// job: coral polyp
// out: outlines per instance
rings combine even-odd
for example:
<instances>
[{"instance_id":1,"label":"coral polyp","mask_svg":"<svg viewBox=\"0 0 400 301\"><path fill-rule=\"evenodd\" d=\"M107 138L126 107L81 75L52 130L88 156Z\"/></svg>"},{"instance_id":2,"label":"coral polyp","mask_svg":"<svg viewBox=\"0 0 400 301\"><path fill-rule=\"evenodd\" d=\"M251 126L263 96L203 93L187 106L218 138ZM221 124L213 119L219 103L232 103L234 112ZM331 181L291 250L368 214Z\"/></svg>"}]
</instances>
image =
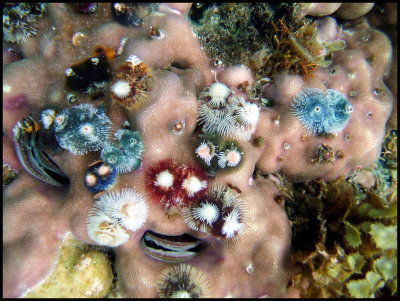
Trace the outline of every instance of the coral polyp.
<instances>
[{"instance_id":1,"label":"coral polyp","mask_svg":"<svg viewBox=\"0 0 400 301\"><path fill-rule=\"evenodd\" d=\"M216 155L215 149L215 145L211 142L209 141L203 140L197 148L196 147L195 153L205 164L209 166L211 163L212 158Z\"/></svg>"},{"instance_id":2,"label":"coral polyp","mask_svg":"<svg viewBox=\"0 0 400 301\"><path fill-rule=\"evenodd\" d=\"M182 209L182 216L184 220L190 228L196 231L200 231L211 234L219 238L230 239L237 236L243 231L245 224L244 219L245 211L244 202L236 191L226 186L224 187L216 185L218 186L211 186L209 190L203 197L192 202L186 207Z\"/></svg>"},{"instance_id":3,"label":"coral polyp","mask_svg":"<svg viewBox=\"0 0 400 301\"><path fill-rule=\"evenodd\" d=\"M243 225L240 220L240 214L239 209L235 208L224 217L223 218L224 222L222 227L221 229L221 233L226 236L227 239L234 237L236 233L242 229Z\"/></svg>"},{"instance_id":4,"label":"coral polyp","mask_svg":"<svg viewBox=\"0 0 400 301\"><path fill-rule=\"evenodd\" d=\"M111 166L112 166L118 170L118 165L119 167L123 160L122 157L122 153L120 149L116 145L109 142L106 142L103 146L102 150L101 151L101 159L107 164Z\"/></svg>"},{"instance_id":5,"label":"coral polyp","mask_svg":"<svg viewBox=\"0 0 400 301\"><path fill-rule=\"evenodd\" d=\"M102 160L108 164L113 167L120 173L127 173L132 171L136 169L140 166L141 161L141 157L143 150L143 145L140 133L137 131L133 131L125 129L119 129L114 135L118 142L119 143L106 142L103 147L101 152L101 156Z\"/></svg>"},{"instance_id":6,"label":"coral polyp","mask_svg":"<svg viewBox=\"0 0 400 301\"><path fill-rule=\"evenodd\" d=\"M240 169L243 163L245 154L242 148L238 142L234 140L226 140L218 136L204 136L199 145L195 150L196 157L209 176L215 176L217 172L226 172L228 173Z\"/></svg>"},{"instance_id":7,"label":"coral polyp","mask_svg":"<svg viewBox=\"0 0 400 301\"><path fill-rule=\"evenodd\" d=\"M207 224L211 226L218 219L219 215L219 209L217 205L212 203L208 203L207 201L202 203L201 203L199 207L196 207L192 209L192 214L194 219L201 221L202 223L206 222ZM194 223L192 227L195 227Z\"/></svg>"},{"instance_id":8,"label":"coral polyp","mask_svg":"<svg viewBox=\"0 0 400 301\"><path fill-rule=\"evenodd\" d=\"M125 174L123 173L128 173L136 169L140 166L141 161L140 157L132 156L128 154L122 149L113 143L106 143L102 149L101 154L101 158L111 166L112 166L116 169L118 173Z\"/></svg>"},{"instance_id":9,"label":"coral polyp","mask_svg":"<svg viewBox=\"0 0 400 301\"><path fill-rule=\"evenodd\" d=\"M233 146L233 150L229 148L224 151L220 152L218 155L218 164L221 168L225 168L225 166L234 167L238 165L241 161L241 152L236 148L238 147Z\"/></svg>"},{"instance_id":10,"label":"coral polyp","mask_svg":"<svg viewBox=\"0 0 400 301\"><path fill-rule=\"evenodd\" d=\"M314 88L303 88L295 97L295 98L291 105L292 112L301 122L307 133L311 135L330 134L335 134L340 132L346 126L352 112L353 108L344 95L337 91L330 89L326 91Z\"/></svg>"},{"instance_id":11,"label":"coral polyp","mask_svg":"<svg viewBox=\"0 0 400 301\"><path fill-rule=\"evenodd\" d=\"M129 239L129 235L127 231L109 217L101 210L95 207L89 211L89 214L86 222L86 226L87 232L89 237L98 244L111 247L115 247L125 243Z\"/></svg>"},{"instance_id":12,"label":"coral polyp","mask_svg":"<svg viewBox=\"0 0 400 301\"><path fill-rule=\"evenodd\" d=\"M88 236L99 244L108 246L115 247L124 243L129 239L129 233L125 230L135 231L142 227L146 221L148 216L148 205L145 198L138 192L130 188L126 188L119 191L114 191L103 193L100 197L100 199L95 201L93 207L89 212L86 224Z\"/></svg>"},{"instance_id":13,"label":"coral polyp","mask_svg":"<svg viewBox=\"0 0 400 301\"><path fill-rule=\"evenodd\" d=\"M43 125L44 129L49 129L52 125L54 121L56 113L57 112L53 109L46 109L41 112L41 121Z\"/></svg>"},{"instance_id":14,"label":"coral polyp","mask_svg":"<svg viewBox=\"0 0 400 301\"><path fill-rule=\"evenodd\" d=\"M124 188L119 191L110 191L101 195L99 200L96 202L95 207L101 210L114 221L126 229L131 231L135 231L142 227L146 221L148 216L148 205L145 198L138 192L129 188Z\"/></svg>"},{"instance_id":15,"label":"coral polyp","mask_svg":"<svg viewBox=\"0 0 400 301\"><path fill-rule=\"evenodd\" d=\"M224 121L229 112L226 107L227 103L227 98L230 94L230 90L227 86L223 84L217 83L210 86L210 87L203 89L198 98L199 120L198 118L199 124L203 124L203 131L208 132L215 132L218 125L219 124ZM229 94L225 91L229 90Z\"/></svg>"},{"instance_id":16,"label":"coral polyp","mask_svg":"<svg viewBox=\"0 0 400 301\"><path fill-rule=\"evenodd\" d=\"M204 89L200 94L198 100L199 118L198 120L203 130L206 134L215 134L227 137L231 137L239 140L246 141L250 140L251 136L255 131L257 125L259 114L259 110L258 106L247 101L242 97L238 97L232 93L229 87L221 83L214 83L209 87Z\"/></svg>"},{"instance_id":17,"label":"coral polyp","mask_svg":"<svg viewBox=\"0 0 400 301\"><path fill-rule=\"evenodd\" d=\"M247 129L248 128L250 128L250 132L253 133L257 124L259 116L259 109L257 105L246 101L245 102L244 98L239 98L239 104L234 116L236 118L236 122Z\"/></svg>"},{"instance_id":18,"label":"coral polyp","mask_svg":"<svg viewBox=\"0 0 400 301\"><path fill-rule=\"evenodd\" d=\"M111 189L116 180L117 173L116 169L109 165L105 162L101 161L96 161L89 165L84 177L84 184L87 189L92 193L98 193L105 190Z\"/></svg>"},{"instance_id":19,"label":"coral polyp","mask_svg":"<svg viewBox=\"0 0 400 301\"><path fill-rule=\"evenodd\" d=\"M206 297L209 284L208 283L204 274L194 267L190 265L186 264L180 264L180 265L167 268L162 271L157 284L157 291L158 297L163 298L193 298Z\"/></svg>"},{"instance_id":20,"label":"coral polyp","mask_svg":"<svg viewBox=\"0 0 400 301\"><path fill-rule=\"evenodd\" d=\"M110 120L102 109L98 109L90 104L82 104L77 106L65 109L58 115L55 118L55 136L60 146L74 154L83 155L91 151L96 151L100 149L108 138L110 134L112 124Z\"/></svg>"},{"instance_id":21,"label":"coral polyp","mask_svg":"<svg viewBox=\"0 0 400 301\"><path fill-rule=\"evenodd\" d=\"M188 165L184 165L181 167L179 183L181 183L181 188L182 188L181 192L179 196L182 198L184 203L191 200L201 197L207 190L208 186L208 181L207 177L205 173L201 168Z\"/></svg>"},{"instance_id":22,"label":"coral polyp","mask_svg":"<svg viewBox=\"0 0 400 301\"><path fill-rule=\"evenodd\" d=\"M145 181L146 185L146 189L149 194L154 201L160 203L167 208L175 204L174 197L174 192L179 189L179 182L178 184L179 172L178 165L173 162L172 159L166 159L157 163L148 169L146 173L146 177Z\"/></svg>"},{"instance_id":23,"label":"coral polyp","mask_svg":"<svg viewBox=\"0 0 400 301\"><path fill-rule=\"evenodd\" d=\"M303 88L296 96L292 104L292 110L293 114L297 116L302 123L307 132L312 135L322 133L326 133L325 122L331 118L331 110L322 90L309 88Z\"/></svg>"},{"instance_id":24,"label":"coral polyp","mask_svg":"<svg viewBox=\"0 0 400 301\"><path fill-rule=\"evenodd\" d=\"M131 91L131 87L129 82L120 80L121 81L117 81L111 86L112 92L116 97L121 98L127 98Z\"/></svg>"},{"instance_id":25,"label":"coral polyp","mask_svg":"<svg viewBox=\"0 0 400 301\"><path fill-rule=\"evenodd\" d=\"M173 207L180 209L187 206L191 202L200 198L207 192L208 186L208 179L204 170L191 164L176 164L170 158L159 162L149 169L146 174L146 187L148 192L155 201L161 203L164 207L166 209Z\"/></svg>"},{"instance_id":26,"label":"coral polyp","mask_svg":"<svg viewBox=\"0 0 400 301\"><path fill-rule=\"evenodd\" d=\"M229 137L243 141L249 141L253 133L255 132L259 116L259 109L257 105L246 101L242 96L237 99L231 99L228 109L229 109L229 113L224 119L217 127L216 133L223 136Z\"/></svg>"},{"instance_id":27,"label":"coral polyp","mask_svg":"<svg viewBox=\"0 0 400 301\"><path fill-rule=\"evenodd\" d=\"M74 65L67 69L66 70L65 88L69 91L74 91L85 94L89 94L94 99L103 96L109 87L109 82L111 79L111 72L109 64L111 58L115 57L115 51L108 47L97 46L93 52L93 56L80 63Z\"/></svg>"},{"instance_id":28,"label":"coral polyp","mask_svg":"<svg viewBox=\"0 0 400 301\"><path fill-rule=\"evenodd\" d=\"M141 136L139 132L137 131L132 131L124 129L122 129L117 131L114 135L118 140L120 147L122 147L124 151L128 153L133 156L140 157L143 151L143 144Z\"/></svg>"},{"instance_id":29,"label":"coral polyp","mask_svg":"<svg viewBox=\"0 0 400 301\"><path fill-rule=\"evenodd\" d=\"M209 102L211 106L216 107L220 107L225 106L226 98L230 95L231 91L226 85L216 82L218 83L214 83L208 88L208 93L211 97L210 101Z\"/></svg>"},{"instance_id":30,"label":"coral polyp","mask_svg":"<svg viewBox=\"0 0 400 301\"><path fill-rule=\"evenodd\" d=\"M332 133L339 133L345 128L354 109L345 96L341 93L332 89L328 89L325 93L326 97L330 100L333 113L333 121L330 126Z\"/></svg>"},{"instance_id":31,"label":"coral polyp","mask_svg":"<svg viewBox=\"0 0 400 301\"><path fill-rule=\"evenodd\" d=\"M97 45L92 52L92 56L91 59L93 63L99 62L98 58L105 58L107 62L111 62L113 58L115 58L117 54L115 50L112 48L108 46Z\"/></svg>"},{"instance_id":32,"label":"coral polyp","mask_svg":"<svg viewBox=\"0 0 400 301\"><path fill-rule=\"evenodd\" d=\"M310 162L318 164L322 163L323 164L330 163L334 163L336 159L335 153L332 147L324 143L317 147L317 151L316 152L315 157L311 158Z\"/></svg>"},{"instance_id":33,"label":"coral polyp","mask_svg":"<svg viewBox=\"0 0 400 301\"><path fill-rule=\"evenodd\" d=\"M150 4L140 3L111 3L111 11L113 19L120 24L126 26L142 26L145 20L150 13L158 8L158 4L154 4L148 3Z\"/></svg>"},{"instance_id":34,"label":"coral polyp","mask_svg":"<svg viewBox=\"0 0 400 301\"><path fill-rule=\"evenodd\" d=\"M36 24L37 20L47 13L47 3L6 3L3 9L3 39L8 42L21 44L26 42L29 38L35 36L37 33Z\"/></svg>"},{"instance_id":35,"label":"coral polyp","mask_svg":"<svg viewBox=\"0 0 400 301\"><path fill-rule=\"evenodd\" d=\"M149 92L153 86L153 77L151 68L147 65L135 55L131 55L120 67L116 76L111 85L110 91L113 102L118 104L124 107L128 110L132 110L136 109L149 100Z\"/></svg>"},{"instance_id":36,"label":"coral polyp","mask_svg":"<svg viewBox=\"0 0 400 301\"><path fill-rule=\"evenodd\" d=\"M194 195L207 188L207 182L208 181L204 180L203 181L197 177L193 175L194 176L189 176L185 178L184 179L182 183L182 187L187 193L188 197L193 197Z\"/></svg>"},{"instance_id":37,"label":"coral polyp","mask_svg":"<svg viewBox=\"0 0 400 301\"><path fill-rule=\"evenodd\" d=\"M186 124L184 120L179 120L181 121L173 120L175 121L171 121L169 125L170 131L172 133L176 135L179 135L185 132Z\"/></svg>"}]
</instances>

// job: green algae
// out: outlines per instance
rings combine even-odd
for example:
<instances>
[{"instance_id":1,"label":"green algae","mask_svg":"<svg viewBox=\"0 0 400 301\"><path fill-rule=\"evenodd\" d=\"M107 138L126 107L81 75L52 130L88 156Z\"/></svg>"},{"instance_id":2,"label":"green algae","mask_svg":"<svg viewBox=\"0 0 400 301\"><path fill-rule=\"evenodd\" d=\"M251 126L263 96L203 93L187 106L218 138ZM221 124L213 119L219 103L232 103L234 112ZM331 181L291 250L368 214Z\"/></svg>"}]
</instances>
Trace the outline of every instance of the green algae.
<instances>
[{"instance_id":1,"label":"green algae","mask_svg":"<svg viewBox=\"0 0 400 301\"><path fill-rule=\"evenodd\" d=\"M292 267L299 271L292 277L291 286L299 290L302 297L333 297L337 298L346 297L364 298L375 297L394 297L397 292L397 173L388 166L397 165L397 154L387 154L388 144L396 140L396 133L388 132L386 137L392 137L384 141L380 158L373 166L352 172L346 179L340 179L329 184L323 181L312 181L308 183L289 183L281 174L277 175L281 182L278 187L285 198L285 209L292 224L292 250L291 257ZM375 176L375 184L365 188L357 175L366 174ZM389 147L394 153L394 145Z\"/></svg>"}]
</instances>

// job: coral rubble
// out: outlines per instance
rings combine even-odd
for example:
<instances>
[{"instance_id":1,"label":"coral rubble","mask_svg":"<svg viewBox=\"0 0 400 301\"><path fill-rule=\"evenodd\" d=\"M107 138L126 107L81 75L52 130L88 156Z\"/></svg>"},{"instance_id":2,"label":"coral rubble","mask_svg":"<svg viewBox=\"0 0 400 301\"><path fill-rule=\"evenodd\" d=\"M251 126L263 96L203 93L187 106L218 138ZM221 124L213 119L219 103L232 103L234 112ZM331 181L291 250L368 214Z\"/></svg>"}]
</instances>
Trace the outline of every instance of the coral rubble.
<instances>
[{"instance_id":1,"label":"coral rubble","mask_svg":"<svg viewBox=\"0 0 400 301\"><path fill-rule=\"evenodd\" d=\"M8 164L4 164L3 167L3 187L7 185L13 181L15 179L17 175L15 170L11 169L9 165Z\"/></svg>"},{"instance_id":2,"label":"coral rubble","mask_svg":"<svg viewBox=\"0 0 400 301\"><path fill-rule=\"evenodd\" d=\"M97 297L112 296L135 297L385 297L397 295L397 123L393 101L397 94L397 68L392 66L397 57L392 17L386 23L375 20L381 6L345 4L237 3L207 4L173 3L148 4L144 3L51 3L44 5L6 4L3 13L4 46L3 57L3 272L3 297Z\"/></svg>"},{"instance_id":3,"label":"coral rubble","mask_svg":"<svg viewBox=\"0 0 400 301\"><path fill-rule=\"evenodd\" d=\"M104 297L110 292L113 276L111 264L106 252L87 245L73 239L71 234L67 234L60 249L58 259L53 271L49 277L43 282L26 293L23 297L28 298L32 298L43 297L41 298L62 297L69 298L73 297L82 298L91 298L95 297L100 298Z\"/></svg>"}]
</instances>

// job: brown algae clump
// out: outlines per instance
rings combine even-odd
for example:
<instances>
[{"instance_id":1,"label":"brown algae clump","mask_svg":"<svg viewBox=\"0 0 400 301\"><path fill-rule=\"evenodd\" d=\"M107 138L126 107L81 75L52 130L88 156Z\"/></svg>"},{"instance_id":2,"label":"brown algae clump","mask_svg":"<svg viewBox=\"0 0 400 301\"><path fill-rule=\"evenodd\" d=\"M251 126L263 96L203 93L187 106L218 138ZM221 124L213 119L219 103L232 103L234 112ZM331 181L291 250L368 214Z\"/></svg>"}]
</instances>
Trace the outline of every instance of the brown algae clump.
<instances>
[{"instance_id":1,"label":"brown algae clump","mask_svg":"<svg viewBox=\"0 0 400 301\"><path fill-rule=\"evenodd\" d=\"M374 188L358 190L349 182L344 180L339 180L333 183L328 184L322 181L314 181L308 184L296 184L290 189L285 191L286 201L285 205L287 213L293 224L292 257L292 264L300 269L292 279L291 285L299 290L302 297L374 297L393 296L397 290L397 202L392 193L385 198L374 192ZM309 283L307 287L302 286L305 282Z\"/></svg>"}]
</instances>

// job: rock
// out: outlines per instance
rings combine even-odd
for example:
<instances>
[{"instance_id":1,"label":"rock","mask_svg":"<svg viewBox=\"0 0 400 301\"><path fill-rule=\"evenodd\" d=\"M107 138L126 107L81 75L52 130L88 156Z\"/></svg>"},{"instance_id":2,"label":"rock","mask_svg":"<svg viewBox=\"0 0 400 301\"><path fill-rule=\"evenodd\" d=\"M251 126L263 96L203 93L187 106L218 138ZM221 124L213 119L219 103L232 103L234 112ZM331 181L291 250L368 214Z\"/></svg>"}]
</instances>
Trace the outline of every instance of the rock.
<instances>
[{"instance_id":1,"label":"rock","mask_svg":"<svg viewBox=\"0 0 400 301\"><path fill-rule=\"evenodd\" d=\"M104 297L110 292L113 278L111 263L106 254L95 247L80 242L74 239L69 232L65 238L61 248L59 257L53 272L42 282L27 293L24 297L31 298L83 298L87 297L100 298Z\"/></svg>"}]
</instances>

